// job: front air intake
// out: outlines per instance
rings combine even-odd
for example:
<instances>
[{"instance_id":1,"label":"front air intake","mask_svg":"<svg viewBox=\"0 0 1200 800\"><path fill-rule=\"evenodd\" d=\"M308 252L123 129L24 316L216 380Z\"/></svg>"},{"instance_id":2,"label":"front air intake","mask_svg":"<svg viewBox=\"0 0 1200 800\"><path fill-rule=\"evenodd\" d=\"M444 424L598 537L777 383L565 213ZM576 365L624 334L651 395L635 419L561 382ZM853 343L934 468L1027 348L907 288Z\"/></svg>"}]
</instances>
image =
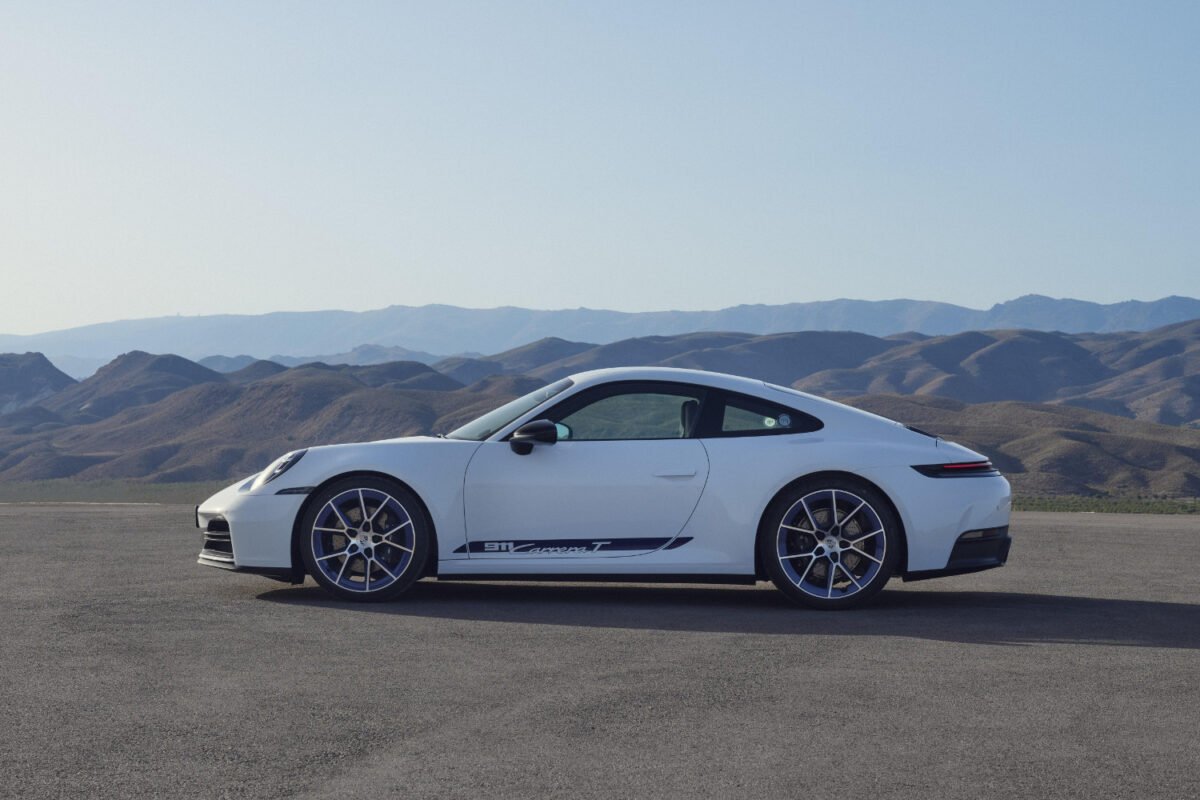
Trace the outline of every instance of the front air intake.
<instances>
[{"instance_id":1,"label":"front air intake","mask_svg":"<svg viewBox=\"0 0 1200 800\"><path fill-rule=\"evenodd\" d=\"M226 563L232 567L234 559L230 529L227 521L220 517L214 517L208 521L206 528L202 535L202 550L200 554L202 560Z\"/></svg>"}]
</instances>

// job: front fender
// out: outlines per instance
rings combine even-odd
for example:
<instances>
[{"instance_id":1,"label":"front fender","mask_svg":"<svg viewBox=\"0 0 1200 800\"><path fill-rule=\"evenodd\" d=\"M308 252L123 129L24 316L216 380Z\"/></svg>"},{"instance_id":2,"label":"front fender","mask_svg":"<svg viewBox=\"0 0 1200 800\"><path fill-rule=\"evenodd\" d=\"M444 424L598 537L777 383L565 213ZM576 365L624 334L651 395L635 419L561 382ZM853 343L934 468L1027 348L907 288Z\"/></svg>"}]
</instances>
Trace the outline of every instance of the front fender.
<instances>
[{"instance_id":1,"label":"front fender","mask_svg":"<svg viewBox=\"0 0 1200 800\"><path fill-rule=\"evenodd\" d=\"M242 544L245 552L267 550L273 563L292 563L291 544L294 524L308 496L320 486L345 475L355 473L376 473L396 479L408 486L423 502L437 532L439 560L464 557L452 552L466 541L463 507L463 480L467 463L481 443L429 437L413 437L373 442L313 447L290 469L272 482L240 494L236 485L215 496L230 499L231 495L252 498L256 507L286 509L286 516L276 517L275 526L287 529L266 533L257 525L256 541ZM231 522L236 554L241 538ZM208 502L200 508L203 514Z\"/></svg>"}]
</instances>

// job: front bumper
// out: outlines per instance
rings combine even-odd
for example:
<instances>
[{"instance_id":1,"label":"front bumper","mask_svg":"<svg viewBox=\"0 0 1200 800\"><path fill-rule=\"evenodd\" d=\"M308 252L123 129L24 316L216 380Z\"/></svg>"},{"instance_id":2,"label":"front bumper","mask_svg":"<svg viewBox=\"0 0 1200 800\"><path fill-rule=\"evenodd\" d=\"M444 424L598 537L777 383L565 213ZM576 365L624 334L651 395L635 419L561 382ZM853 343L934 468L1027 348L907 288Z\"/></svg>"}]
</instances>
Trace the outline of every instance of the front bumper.
<instances>
[{"instance_id":1,"label":"front bumper","mask_svg":"<svg viewBox=\"0 0 1200 800\"><path fill-rule=\"evenodd\" d=\"M198 564L235 571L264 575L290 581L303 580L303 572L293 557L292 548L293 524L305 499L304 495L251 492L249 480L228 487L197 506L194 512L194 521L202 533L202 543Z\"/></svg>"}]
</instances>

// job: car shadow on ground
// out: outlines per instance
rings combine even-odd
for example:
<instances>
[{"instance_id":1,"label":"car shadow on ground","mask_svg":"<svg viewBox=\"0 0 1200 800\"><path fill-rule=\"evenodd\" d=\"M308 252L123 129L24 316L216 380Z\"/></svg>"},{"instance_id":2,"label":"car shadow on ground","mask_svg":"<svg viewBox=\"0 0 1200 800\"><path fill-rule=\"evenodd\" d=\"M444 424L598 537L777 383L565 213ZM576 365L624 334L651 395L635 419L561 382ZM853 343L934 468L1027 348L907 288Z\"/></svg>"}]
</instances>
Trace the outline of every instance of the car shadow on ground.
<instances>
[{"instance_id":1,"label":"car shadow on ground","mask_svg":"<svg viewBox=\"0 0 1200 800\"><path fill-rule=\"evenodd\" d=\"M1040 594L892 589L884 591L870 607L846 612L817 612L797 608L774 588L566 584L479 583L424 580L396 600L385 603L348 603L334 600L312 584L262 593L260 599L282 604L324 608L340 612L507 623L719 633L750 633L774 635L828 635L895 636L974 644L1015 645L1062 643L1200 649L1200 605Z\"/></svg>"}]
</instances>

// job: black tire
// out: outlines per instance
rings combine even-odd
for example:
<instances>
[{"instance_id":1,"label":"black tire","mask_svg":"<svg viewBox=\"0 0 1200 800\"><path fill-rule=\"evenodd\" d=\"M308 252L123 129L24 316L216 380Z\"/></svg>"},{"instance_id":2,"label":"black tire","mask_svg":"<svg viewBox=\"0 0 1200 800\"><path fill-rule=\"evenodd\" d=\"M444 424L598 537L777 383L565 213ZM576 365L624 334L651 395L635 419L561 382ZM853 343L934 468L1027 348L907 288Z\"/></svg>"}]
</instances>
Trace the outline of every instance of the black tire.
<instances>
[{"instance_id":1,"label":"black tire","mask_svg":"<svg viewBox=\"0 0 1200 800\"><path fill-rule=\"evenodd\" d=\"M295 535L306 571L325 590L339 599L357 602L376 602L389 600L404 592L424 574L431 547L431 525L417 496L397 481L375 476L350 476L327 485L314 495L301 517Z\"/></svg>"},{"instance_id":2,"label":"black tire","mask_svg":"<svg viewBox=\"0 0 1200 800\"><path fill-rule=\"evenodd\" d=\"M874 599L894 573L900 552L900 522L888 501L880 492L864 482L850 478L830 477L802 481L782 492L767 509L758 537L759 558L775 586L798 604L821 610L847 609L861 606Z\"/></svg>"}]
</instances>

